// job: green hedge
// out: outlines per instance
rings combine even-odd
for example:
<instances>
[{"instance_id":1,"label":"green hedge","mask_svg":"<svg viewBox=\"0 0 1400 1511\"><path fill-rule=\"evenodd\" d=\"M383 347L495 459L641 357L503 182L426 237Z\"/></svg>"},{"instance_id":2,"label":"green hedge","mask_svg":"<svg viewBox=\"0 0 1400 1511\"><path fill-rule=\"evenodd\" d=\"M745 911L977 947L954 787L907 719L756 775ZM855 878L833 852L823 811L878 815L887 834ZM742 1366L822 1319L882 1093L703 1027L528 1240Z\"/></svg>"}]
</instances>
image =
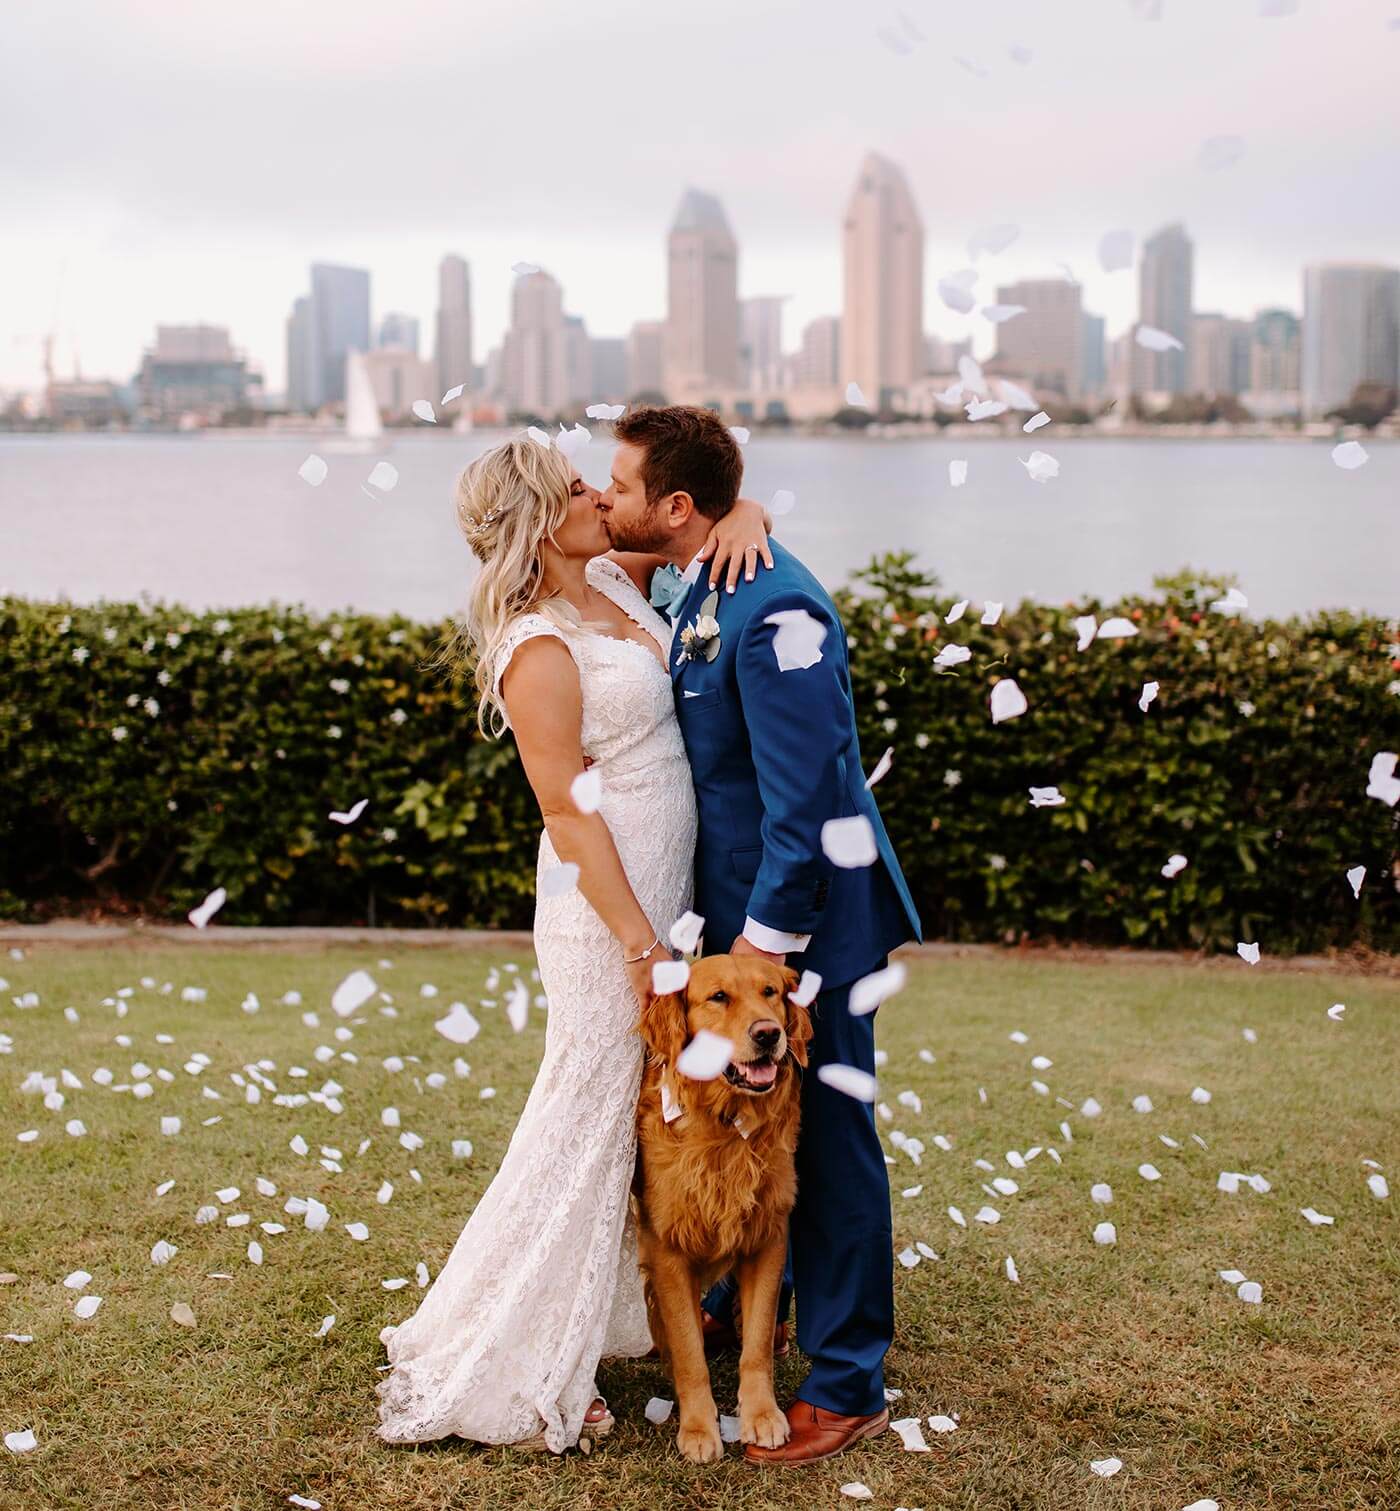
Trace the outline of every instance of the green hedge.
<instances>
[{"instance_id":1,"label":"green hedge","mask_svg":"<svg viewBox=\"0 0 1400 1511\"><path fill-rule=\"evenodd\" d=\"M1342 613L1263 624L1208 609L1228 584L1187 574L1158 581L1156 599L1016 608L994 626L942 623L952 597L898 556L869 566L843 597L868 770L887 745L895 750L879 799L932 938L1017 940L1022 937L1226 948L1257 937L1268 954L1354 944L1400 948L1396 810L1363 795L1371 755L1400 744L1400 624ZM0 600L0 916L32 920L93 909L179 918L217 884L230 894L219 922L253 924L529 925L538 817L512 744L479 738L468 691L425 668L447 626L277 607L199 614L162 604L74 604ZM1141 633L1078 651L1072 620L1081 613L1131 616ZM1015 676L1031 707L1019 720L991 724L988 688L1003 675ZM932 657L949 640L970 646L972 660L941 672ZM1029 786L1059 786L1065 806L1031 809ZM326 819L365 796L370 806L347 828ZM1368 868L1359 902L1343 876L1356 863ZM1173 881L1159 871L1174 850L1190 861ZM1136 704L1147 679L1162 687L1146 714Z\"/></svg>"}]
</instances>

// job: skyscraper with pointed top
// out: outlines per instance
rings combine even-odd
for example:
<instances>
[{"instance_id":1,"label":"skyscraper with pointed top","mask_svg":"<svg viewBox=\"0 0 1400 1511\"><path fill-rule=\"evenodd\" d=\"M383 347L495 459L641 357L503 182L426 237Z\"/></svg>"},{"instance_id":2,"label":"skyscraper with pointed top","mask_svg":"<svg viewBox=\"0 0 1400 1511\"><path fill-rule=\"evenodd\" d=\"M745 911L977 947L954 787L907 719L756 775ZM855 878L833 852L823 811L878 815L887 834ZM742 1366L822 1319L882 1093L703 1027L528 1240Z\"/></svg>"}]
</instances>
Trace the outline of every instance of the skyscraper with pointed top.
<instances>
[{"instance_id":1,"label":"skyscraper with pointed top","mask_svg":"<svg viewBox=\"0 0 1400 1511\"><path fill-rule=\"evenodd\" d=\"M845 215L843 233L844 301L841 336L841 362L845 380L857 382L872 407L886 405L894 391L907 387L923 375L923 226L904 172L892 162L871 151L862 163Z\"/></svg>"},{"instance_id":2,"label":"skyscraper with pointed top","mask_svg":"<svg viewBox=\"0 0 1400 1511\"><path fill-rule=\"evenodd\" d=\"M668 236L667 314L664 335L663 380L667 396L674 401L701 401L737 389L739 382L739 305L737 289L737 244L718 198L693 188L685 191Z\"/></svg>"}]
</instances>

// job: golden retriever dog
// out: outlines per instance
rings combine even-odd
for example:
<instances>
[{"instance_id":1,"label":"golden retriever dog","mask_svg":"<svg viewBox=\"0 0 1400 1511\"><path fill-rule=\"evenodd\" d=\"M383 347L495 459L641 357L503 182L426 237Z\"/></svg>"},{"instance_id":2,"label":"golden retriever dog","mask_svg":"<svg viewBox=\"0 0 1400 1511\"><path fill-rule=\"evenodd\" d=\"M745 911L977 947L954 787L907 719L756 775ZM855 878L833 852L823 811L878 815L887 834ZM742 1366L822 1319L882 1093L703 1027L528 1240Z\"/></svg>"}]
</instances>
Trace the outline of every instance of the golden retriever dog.
<instances>
[{"instance_id":1,"label":"golden retriever dog","mask_svg":"<svg viewBox=\"0 0 1400 1511\"><path fill-rule=\"evenodd\" d=\"M762 957L721 955L695 961L685 991L651 999L639 1026L647 1052L638 1112L638 1165L634 1185L639 1207L639 1254L652 1337L675 1386L679 1409L677 1447L695 1464L716 1461L724 1453L702 1340L700 1298L706 1288L730 1269L736 1274L742 1331L739 1377L740 1440L772 1447L786 1442L790 1427L774 1396L773 1345L778 1296L796 1187L794 1160L800 1117L800 1067L806 1065L812 1024L806 1009L790 1001L798 975ZM676 1071L677 1060L688 1043L702 1028L731 1041L730 1065L714 1080L693 1080Z\"/></svg>"}]
</instances>

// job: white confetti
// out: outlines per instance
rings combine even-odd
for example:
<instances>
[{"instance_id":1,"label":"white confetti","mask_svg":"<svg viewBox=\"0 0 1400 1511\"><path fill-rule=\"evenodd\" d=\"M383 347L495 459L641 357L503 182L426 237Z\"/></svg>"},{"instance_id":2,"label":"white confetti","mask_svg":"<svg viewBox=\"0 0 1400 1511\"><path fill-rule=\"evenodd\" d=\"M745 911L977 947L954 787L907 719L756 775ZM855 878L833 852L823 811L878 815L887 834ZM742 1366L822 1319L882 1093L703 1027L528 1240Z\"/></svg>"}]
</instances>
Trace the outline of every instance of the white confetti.
<instances>
[{"instance_id":1,"label":"white confetti","mask_svg":"<svg viewBox=\"0 0 1400 1511\"><path fill-rule=\"evenodd\" d=\"M873 1103L877 1094L877 1082L874 1076L856 1067L838 1063L829 1063L818 1068L817 1077L822 1083L843 1094L865 1103Z\"/></svg>"},{"instance_id":2,"label":"white confetti","mask_svg":"<svg viewBox=\"0 0 1400 1511\"><path fill-rule=\"evenodd\" d=\"M1212 1099L1212 1094L1205 1087L1197 1086L1191 1091L1190 1095L1192 1102L1201 1105L1209 1104Z\"/></svg>"},{"instance_id":3,"label":"white confetti","mask_svg":"<svg viewBox=\"0 0 1400 1511\"><path fill-rule=\"evenodd\" d=\"M868 402L860 387L856 382L852 381L847 386L845 392L845 401L848 407L869 408Z\"/></svg>"},{"instance_id":4,"label":"white confetti","mask_svg":"<svg viewBox=\"0 0 1400 1511\"><path fill-rule=\"evenodd\" d=\"M957 644L949 643L942 648L934 658L933 663L936 667L944 668L964 663L971 659L972 653L969 647Z\"/></svg>"},{"instance_id":5,"label":"white confetti","mask_svg":"<svg viewBox=\"0 0 1400 1511\"><path fill-rule=\"evenodd\" d=\"M645 1419L653 1425L660 1425L666 1422L671 1416L674 1406L674 1401L667 1399L652 1397L647 1401L644 1411Z\"/></svg>"},{"instance_id":6,"label":"white confetti","mask_svg":"<svg viewBox=\"0 0 1400 1511\"><path fill-rule=\"evenodd\" d=\"M1117 1474L1123 1467L1121 1460L1115 1457L1110 1457L1099 1460L1090 1461L1090 1468L1093 1473L1103 1478L1107 1478Z\"/></svg>"},{"instance_id":7,"label":"white confetti","mask_svg":"<svg viewBox=\"0 0 1400 1511\"><path fill-rule=\"evenodd\" d=\"M372 977L364 969L357 969L343 979L333 993L331 1006L338 1016L347 1017L357 1011L368 1002L378 989Z\"/></svg>"},{"instance_id":8,"label":"white confetti","mask_svg":"<svg viewBox=\"0 0 1400 1511\"><path fill-rule=\"evenodd\" d=\"M765 617L764 623L775 625L773 649L780 671L787 672L806 669L822 660L822 647L827 635L827 625L803 608L779 610Z\"/></svg>"},{"instance_id":9,"label":"white confetti","mask_svg":"<svg viewBox=\"0 0 1400 1511\"><path fill-rule=\"evenodd\" d=\"M586 815L596 812L601 804L602 796L602 786L601 777L597 770L590 768L576 776L571 783L570 790L571 799L579 812Z\"/></svg>"},{"instance_id":10,"label":"white confetti","mask_svg":"<svg viewBox=\"0 0 1400 1511\"><path fill-rule=\"evenodd\" d=\"M790 1000L797 1005L805 1007L810 1006L820 991L823 976L810 970L803 970L797 989L790 994Z\"/></svg>"},{"instance_id":11,"label":"white confetti","mask_svg":"<svg viewBox=\"0 0 1400 1511\"><path fill-rule=\"evenodd\" d=\"M466 1044L476 1036L480 1029L479 1023L464 1003L459 1001L451 1004L448 1014L443 1018L434 1021L434 1029L451 1043Z\"/></svg>"},{"instance_id":12,"label":"white confetti","mask_svg":"<svg viewBox=\"0 0 1400 1511\"><path fill-rule=\"evenodd\" d=\"M1161 875L1167 879L1172 879L1183 869L1187 866L1189 860L1183 855L1175 853L1169 857L1167 862L1161 867Z\"/></svg>"},{"instance_id":13,"label":"white confetti","mask_svg":"<svg viewBox=\"0 0 1400 1511\"><path fill-rule=\"evenodd\" d=\"M858 1482L850 1482L840 1487L840 1494L851 1499L862 1500L868 1500L873 1499L873 1493L865 1484Z\"/></svg>"},{"instance_id":14,"label":"white confetti","mask_svg":"<svg viewBox=\"0 0 1400 1511\"><path fill-rule=\"evenodd\" d=\"M688 1078L702 1081L715 1079L721 1075L730 1062L734 1047L731 1040L702 1028L684 1049L677 1060L676 1069Z\"/></svg>"},{"instance_id":15,"label":"white confetti","mask_svg":"<svg viewBox=\"0 0 1400 1511\"><path fill-rule=\"evenodd\" d=\"M991 721L995 724L1020 716L1026 712L1028 707L1027 699L1014 679L1003 678L992 687L990 698Z\"/></svg>"},{"instance_id":16,"label":"white confetti","mask_svg":"<svg viewBox=\"0 0 1400 1511\"><path fill-rule=\"evenodd\" d=\"M1240 1301L1250 1304L1258 1304L1262 1302L1262 1287L1259 1282L1245 1281L1238 1286L1236 1293Z\"/></svg>"},{"instance_id":17,"label":"white confetti","mask_svg":"<svg viewBox=\"0 0 1400 1511\"><path fill-rule=\"evenodd\" d=\"M227 899L226 890L222 887L217 887L207 895L203 902L188 913L189 922L197 928L204 928L212 917L223 906Z\"/></svg>"},{"instance_id":18,"label":"white confetti","mask_svg":"<svg viewBox=\"0 0 1400 1511\"><path fill-rule=\"evenodd\" d=\"M1334 447L1331 453L1331 459L1336 466L1344 470L1354 470L1366 464L1370 455L1358 441L1346 441Z\"/></svg>"},{"instance_id":19,"label":"white confetti","mask_svg":"<svg viewBox=\"0 0 1400 1511\"><path fill-rule=\"evenodd\" d=\"M585 414L589 418L607 421L611 421L620 417L625 412L626 404L613 405L604 403L596 403L586 407Z\"/></svg>"},{"instance_id":20,"label":"white confetti","mask_svg":"<svg viewBox=\"0 0 1400 1511\"><path fill-rule=\"evenodd\" d=\"M1099 239L1098 252L1100 264L1105 272L1112 272L1130 268L1135 261L1134 246L1134 237L1132 231L1119 229L1107 232Z\"/></svg>"},{"instance_id":21,"label":"white confetti","mask_svg":"<svg viewBox=\"0 0 1400 1511\"><path fill-rule=\"evenodd\" d=\"M1390 1193L1388 1183L1384 1175L1379 1173L1373 1173L1367 1177L1367 1185L1370 1192L1375 1199L1380 1200L1388 1199Z\"/></svg>"},{"instance_id":22,"label":"white confetti","mask_svg":"<svg viewBox=\"0 0 1400 1511\"><path fill-rule=\"evenodd\" d=\"M517 276L522 277L532 276L541 272L540 266L528 261L517 261L511 265L511 272Z\"/></svg>"},{"instance_id":23,"label":"white confetti","mask_svg":"<svg viewBox=\"0 0 1400 1511\"><path fill-rule=\"evenodd\" d=\"M436 417L431 402L426 399L416 399L411 406L411 412L417 418L427 423L436 423Z\"/></svg>"},{"instance_id":24,"label":"white confetti","mask_svg":"<svg viewBox=\"0 0 1400 1511\"><path fill-rule=\"evenodd\" d=\"M930 1452L929 1448L923 1437L922 1424L919 1418L911 1417L890 1422L890 1429L900 1437L904 1450L908 1452ZM918 1263L918 1256L914 1255L914 1262ZM907 1249L905 1253L913 1252Z\"/></svg>"},{"instance_id":25,"label":"white confetti","mask_svg":"<svg viewBox=\"0 0 1400 1511\"><path fill-rule=\"evenodd\" d=\"M375 465L366 481L367 485L375 488L382 492L392 491L396 486L399 479L399 474L397 468L387 461L380 461Z\"/></svg>"},{"instance_id":26,"label":"white confetti","mask_svg":"<svg viewBox=\"0 0 1400 1511\"><path fill-rule=\"evenodd\" d=\"M955 488L963 486L966 481L968 473L968 463L966 459L951 459L948 464L948 472L950 485Z\"/></svg>"},{"instance_id":27,"label":"white confetti","mask_svg":"<svg viewBox=\"0 0 1400 1511\"><path fill-rule=\"evenodd\" d=\"M345 825L349 825L359 818L367 806L368 799L362 797L347 811L332 810L328 815L329 820Z\"/></svg>"},{"instance_id":28,"label":"white confetti","mask_svg":"<svg viewBox=\"0 0 1400 1511\"><path fill-rule=\"evenodd\" d=\"M672 947L686 954L694 954L699 946L705 922L704 918L692 911L687 911L672 926L669 932L669 941Z\"/></svg>"},{"instance_id":29,"label":"white confetti","mask_svg":"<svg viewBox=\"0 0 1400 1511\"><path fill-rule=\"evenodd\" d=\"M1042 482L1058 476L1060 468L1057 460L1052 455L1036 449L1029 458L1020 459L1031 480Z\"/></svg>"},{"instance_id":30,"label":"white confetti","mask_svg":"<svg viewBox=\"0 0 1400 1511\"><path fill-rule=\"evenodd\" d=\"M1238 956L1247 963L1253 965L1258 963L1260 959L1260 945L1256 942L1238 942L1236 947Z\"/></svg>"},{"instance_id":31,"label":"white confetti","mask_svg":"<svg viewBox=\"0 0 1400 1511\"><path fill-rule=\"evenodd\" d=\"M312 453L307 456L298 470L299 477L310 486L317 487L323 483L328 473L328 466L324 459L319 455Z\"/></svg>"},{"instance_id":32,"label":"white confetti","mask_svg":"<svg viewBox=\"0 0 1400 1511\"><path fill-rule=\"evenodd\" d=\"M1148 325L1137 325L1135 334L1135 338L1138 345L1148 350L1159 352L1184 349L1183 342L1172 334Z\"/></svg>"},{"instance_id":33,"label":"white confetti","mask_svg":"<svg viewBox=\"0 0 1400 1511\"><path fill-rule=\"evenodd\" d=\"M1394 808L1400 800L1400 779L1395 774L1397 759L1396 752L1381 751L1373 757L1369 770L1365 795L1379 800Z\"/></svg>"},{"instance_id":34,"label":"white confetti","mask_svg":"<svg viewBox=\"0 0 1400 1511\"><path fill-rule=\"evenodd\" d=\"M1051 423L1051 418L1045 411L1041 410L1035 414L1023 424L1022 429L1024 433L1032 433L1040 428Z\"/></svg>"},{"instance_id":35,"label":"white confetti","mask_svg":"<svg viewBox=\"0 0 1400 1511\"><path fill-rule=\"evenodd\" d=\"M1161 1179L1161 1172L1152 1163L1144 1163L1138 1166L1138 1174L1145 1180L1151 1182L1157 1181Z\"/></svg>"},{"instance_id":36,"label":"white confetti","mask_svg":"<svg viewBox=\"0 0 1400 1511\"><path fill-rule=\"evenodd\" d=\"M861 978L851 988L849 996L849 1012L854 1016L862 1016L872 1012L885 1001L904 988L907 978L907 969L902 962L896 961L885 968Z\"/></svg>"},{"instance_id":37,"label":"white confetti","mask_svg":"<svg viewBox=\"0 0 1400 1511\"><path fill-rule=\"evenodd\" d=\"M102 1304L102 1298L95 1295L89 1294L81 1297L76 1303L73 1310L73 1315L82 1320L90 1319Z\"/></svg>"},{"instance_id":38,"label":"white confetti","mask_svg":"<svg viewBox=\"0 0 1400 1511\"><path fill-rule=\"evenodd\" d=\"M1219 172L1233 166L1244 156L1245 144L1243 138L1233 135L1220 135L1206 139L1199 150L1197 160L1200 167L1207 172Z\"/></svg>"},{"instance_id":39,"label":"white confetti","mask_svg":"<svg viewBox=\"0 0 1400 1511\"><path fill-rule=\"evenodd\" d=\"M975 269L967 268L943 277L938 281L937 290L940 298L947 307L961 314L971 314L976 302L972 289L976 282L977 276Z\"/></svg>"},{"instance_id":40,"label":"white confetti","mask_svg":"<svg viewBox=\"0 0 1400 1511\"><path fill-rule=\"evenodd\" d=\"M25 1429L6 1433L3 1441L7 1449L15 1454L33 1450L37 1445L37 1440L33 1429Z\"/></svg>"},{"instance_id":41,"label":"white confetti","mask_svg":"<svg viewBox=\"0 0 1400 1511\"><path fill-rule=\"evenodd\" d=\"M1029 805L1035 808L1063 806L1066 801L1065 797L1056 786L1037 787L1033 786L1028 789L1030 794Z\"/></svg>"},{"instance_id":42,"label":"white confetti","mask_svg":"<svg viewBox=\"0 0 1400 1511\"><path fill-rule=\"evenodd\" d=\"M792 512L796 504L796 494L790 489L779 489L774 492L768 506L768 513L775 518L784 517Z\"/></svg>"},{"instance_id":43,"label":"white confetti","mask_svg":"<svg viewBox=\"0 0 1400 1511\"><path fill-rule=\"evenodd\" d=\"M888 747L881 756L870 776L866 780L865 785L866 791L872 788L891 770L893 763L893 747Z\"/></svg>"},{"instance_id":44,"label":"white confetti","mask_svg":"<svg viewBox=\"0 0 1400 1511\"><path fill-rule=\"evenodd\" d=\"M1310 1206L1299 1210L1311 1226L1330 1226L1335 1224L1335 1218L1321 1213L1314 1208Z\"/></svg>"},{"instance_id":45,"label":"white confetti","mask_svg":"<svg viewBox=\"0 0 1400 1511\"><path fill-rule=\"evenodd\" d=\"M1017 304L993 304L982 307L980 313L990 324L997 325L1006 322L1026 312L1026 306Z\"/></svg>"},{"instance_id":46,"label":"white confetti","mask_svg":"<svg viewBox=\"0 0 1400 1511\"><path fill-rule=\"evenodd\" d=\"M1160 689L1159 683L1155 681L1146 681L1143 685L1138 704L1139 710L1145 713L1148 707L1156 698Z\"/></svg>"},{"instance_id":47,"label":"white confetti","mask_svg":"<svg viewBox=\"0 0 1400 1511\"><path fill-rule=\"evenodd\" d=\"M1366 873L1366 866L1356 866L1346 871L1346 880L1352 888L1355 898L1359 897Z\"/></svg>"},{"instance_id":48,"label":"white confetti","mask_svg":"<svg viewBox=\"0 0 1400 1511\"><path fill-rule=\"evenodd\" d=\"M543 874L538 885L537 896L540 901L564 896L575 889L580 875L580 868L576 863L566 862L549 868Z\"/></svg>"},{"instance_id":49,"label":"white confetti","mask_svg":"<svg viewBox=\"0 0 1400 1511\"><path fill-rule=\"evenodd\" d=\"M1112 1246L1116 1244L1117 1234L1113 1222L1103 1221L1096 1225L1093 1231L1093 1240L1096 1245L1105 1246Z\"/></svg>"},{"instance_id":50,"label":"white confetti","mask_svg":"<svg viewBox=\"0 0 1400 1511\"><path fill-rule=\"evenodd\" d=\"M659 996L683 991L690 977L690 966L684 961L660 960L652 967L652 991Z\"/></svg>"},{"instance_id":51,"label":"white confetti","mask_svg":"<svg viewBox=\"0 0 1400 1511\"><path fill-rule=\"evenodd\" d=\"M1020 1279L1019 1273L1014 1260L1011 1256L1007 1256L1005 1260L1005 1271L1007 1279L1012 1283L1019 1283Z\"/></svg>"},{"instance_id":52,"label":"white confetti","mask_svg":"<svg viewBox=\"0 0 1400 1511\"><path fill-rule=\"evenodd\" d=\"M821 831L821 844L823 852L833 864L846 869L862 868L873 864L878 858L878 846L873 828L867 815L857 814L848 817L828 820L823 823Z\"/></svg>"},{"instance_id":53,"label":"white confetti","mask_svg":"<svg viewBox=\"0 0 1400 1511\"><path fill-rule=\"evenodd\" d=\"M984 253L995 255L1004 250L1020 236L1020 228L1012 223L1000 223L977 231L968 239L967 250L969 258L974 261Z\"/></svg>"},{"instance_id":54,"label":"white confetti","mask_svg":"<svg viewBox=\"0 0 1400 1511\"><path fill-rule=\"evenodd\" d=\"M465 384L458 384L449 389L443 394L439 403L439 407L444 407L452 402L461 396L465 388Z\"/></svg>"},{"instance_id":55,"label":"white confetti","mask_svg":"<svg viewBox=\"0 0 1400 1511\"><path fill-rule=\"evenodd\" d=\"M750 438L750 432L748 428L741 426L734 426L729 427L731 435L740 446L747 444Z\"/></svg>"},{"instance_id":56,"label":"white confetti","mask_svg":"<svg viewBox=\"0 0 1400 1511\"><path fill-rule=\"evenodd\" d=\"M932 1431L941 1435L953 1432L958 1430L959 1424L957 1417L941 1414L928 1417L928 1425Z\"/></svg>"}]
</instances>

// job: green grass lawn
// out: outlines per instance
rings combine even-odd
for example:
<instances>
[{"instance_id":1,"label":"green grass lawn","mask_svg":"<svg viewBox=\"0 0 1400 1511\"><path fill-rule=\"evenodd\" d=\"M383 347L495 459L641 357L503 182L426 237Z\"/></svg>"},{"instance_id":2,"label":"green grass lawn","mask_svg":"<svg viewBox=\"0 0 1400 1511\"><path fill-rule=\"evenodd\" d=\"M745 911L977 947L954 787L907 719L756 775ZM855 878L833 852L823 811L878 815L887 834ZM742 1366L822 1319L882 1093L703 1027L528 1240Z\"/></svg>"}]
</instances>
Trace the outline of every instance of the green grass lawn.
<instances>
[{"instance_id":1,"label":"green grass lawn","mask_svg":"<svg viewBox=\"0 0 1400 1511\"><path fill-rule=\"evenodd\" d=\"M1160 966L981 959L915 962L907 989L879 1012L883 1093L898 1129L925 1142L921 1168L891 1145L896 1249L921 1239L941 1256L897 1272L898 1332L887 1364L895 1415L959 1414L960 1429L908 1454L893 1433L810 1470L757 1471L738 1460L693 1469L642 1415L647 1398L672 1392L654 1363L605 1364L600 1382L620 1421L614 1437L589 1459L474 1448L459 1441L392 1449L373 1436L380 1329L414 1309L420 1260L434 1276L503 1152L540 1053L544 1014L516 1036L500 1009L478 1008L488 970L511 952L399 946L383 968L376 951L39 946L19 961L0 956L0 1029L14 1044L0 1059L0 1271L0 1331L34 1335L31 1343L0 1342L0 1432L34 1428L37 1450L0 1456L0 1508L263 1508L310 1496L330 1511L486 1507L653 1511L663 1508L839 1507L843 1483L863 1481L878 1508L1182 1508L1209 1496L1223 1509L1400 1507L1400 1231L1396 1203L1368 1192L1366 1158L1400 1168L1400 982L1219 964ZM341 1082L344 1111L249 1102L231 1077L258 1060L279 1093ZM328 1009L335 983L361 965L393 996L396 1017L375 1002L344 1025ZM127 1083L135 1061L174 1072L144 1101L91 1084L99 1065ZM431 1022L459 997L483 1020L479 1038L462 1050L436 1035ZM18 1089L28 1073L67 1070L82 1079L58 1111ZM293 1193L327 1203L331 1226L316 1234L281 1209ZM101 1310L79 1322L63 1276L86 1269ZM1246 1305L1216 1273L1234 1267L1263 1285L1262 1305ZM1263 1174L1271 1191L1217 1192L1221 1170ZM426 1143L410 1154L379 1118L390 1104ZM980 1157L1021 1185L1017 1195L988 1198ZM731 1363L717 1367L717 1400L732 1410L735 1379ZM1117 1246L1097 1246L1090 1235L1104 1218L1117 1224ZM803 1375L796 1355L778 1370L781 1396ZM1038 1145L1047 1150L1019 1172L1005 1156ZM1307 1205L1335 1217L1335 1227L1311 1227L1299 1213ZM1121 1458L1116 1478L1094 1477L1090 1460ZM321 1144L343 1151L339 1174L317 1162ZM180 1250L163 1268L148 1257L161 1238ZM193 1307L193 1330L170 1320L174 1302ZM1113 1186L1111 1207L1090 1201L1094 1182ZM972 1220L986 1203L1003 1214L996 1227ZM211 1062L197 1078L182 1068L200 1050ZM353 1242L342 1224L366 1221L369 1241ZM204 1204L220 1206L219 1222L194 1223ZM185 985L207 988L206 1002L181 1001ZM317 1063L319 1045L357 1057ZM906 1089L922 1098L921 1113L895 1102ZM259 1268L245 1254L251 1236L266 1252ZM453 1160L457 1138L473 1141L472 1158Z\"/></svg>"}]
</instances>

